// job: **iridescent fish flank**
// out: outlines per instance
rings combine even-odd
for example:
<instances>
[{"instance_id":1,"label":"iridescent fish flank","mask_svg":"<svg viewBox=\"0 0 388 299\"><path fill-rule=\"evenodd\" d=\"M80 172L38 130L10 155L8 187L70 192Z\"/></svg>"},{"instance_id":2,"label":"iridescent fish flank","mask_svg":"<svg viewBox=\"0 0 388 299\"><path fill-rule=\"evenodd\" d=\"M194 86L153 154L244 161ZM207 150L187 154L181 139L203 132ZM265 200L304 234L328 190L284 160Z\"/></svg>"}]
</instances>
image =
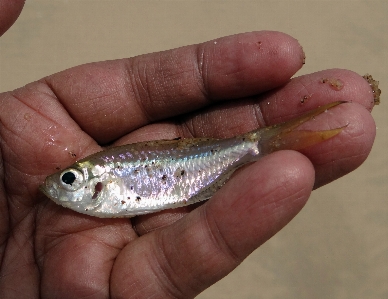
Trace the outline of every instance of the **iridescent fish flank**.
<instances>
[{"instance_id":1,"label":"iridescent fish flank","mask_svg":"<svg viewBox=\"0 0 388 299\"><path fill-rule=\"evenodd\" d=\"M260 129L231 138L225 139L198 138L142 142L113 148L92 155L78 161L64 170L47 177L40 190L56 203L81 213L98 217L129 217L187 205L210 198L229 178L235 170L245 164L253 162L272 152L285 149L299 150L326 140L340 133L343 128L323 131L312 131L294 130L303 123L344 102L335 102L316 109L300 117L284 123Z\"/></svg>"}]
</instances>

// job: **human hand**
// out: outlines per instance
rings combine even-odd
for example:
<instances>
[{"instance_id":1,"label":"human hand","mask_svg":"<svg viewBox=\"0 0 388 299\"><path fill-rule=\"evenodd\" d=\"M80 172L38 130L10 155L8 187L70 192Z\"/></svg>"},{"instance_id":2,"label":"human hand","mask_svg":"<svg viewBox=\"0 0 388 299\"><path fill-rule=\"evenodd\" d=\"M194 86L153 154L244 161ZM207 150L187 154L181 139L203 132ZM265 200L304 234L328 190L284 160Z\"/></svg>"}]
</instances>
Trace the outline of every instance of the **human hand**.
<instances>
[{"instance_id":1,"label":"human hand","mask_svg":"<svg viewBox=\"0 0 388 299\"><path fill-rule=\"evenodd\" d=\"M2 160L0 166L1 255L0 293L6 298L66 298L91 297L96 298L193 297L234 269L243 259L291 220L304 205L314 184L318 187L343 175L360 165L368 155L374 139L375 127L369 112L373 105L373 97L367 81L352 72L341 70L328 70L288 80L302 66L303 54L297 42L284 34L273 32L257 32L228 37L202 44L128 59L83 65L46 78L9 93L0 94L0 146ZM339 136L303 151L304 155L291 151L283 151L270 155L238 172L214 197L204 204L127 219L100 219L82 215L56 205L36 190L46 176L73 163L77 159L102 149L100 145L113 143L117 145L144 140L196 136L226 137L291 118L315 107L336 100L351 101L308 123L305 128L322 130L348 125ZM325 78L342 80L343 89L336 90L329 84L321 82Z\"/></svg>"}]
</instances>

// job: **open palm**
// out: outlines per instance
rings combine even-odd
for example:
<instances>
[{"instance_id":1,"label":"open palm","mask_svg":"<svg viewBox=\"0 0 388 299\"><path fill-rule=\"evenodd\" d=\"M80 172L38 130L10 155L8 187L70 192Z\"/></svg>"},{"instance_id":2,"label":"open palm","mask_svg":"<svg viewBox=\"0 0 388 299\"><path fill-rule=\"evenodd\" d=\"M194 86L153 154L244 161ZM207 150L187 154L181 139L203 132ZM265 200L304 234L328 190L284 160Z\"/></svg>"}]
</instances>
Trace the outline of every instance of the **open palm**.
<instances>
[{"instance_id":1,"label":"open palm","mask_svg":"<svg viewBox=\"0 0 388 299\"><path fill-rule=\"evenodd\" d=\"M11 92L0 94L0 230L1 246L0 293L3 298L172 298L191 298L230 272L245 258L292 219L304 205L313 187L319 187L353 170L365 160L373 143L375 127L369 112L373 106L373 95L368 83L361 77L346 70L330 70L289 79L303 65L304 55L296 40L284 34L273 32L257 32L232 36L201 44L127 59L83 65L48 77ZM78 159L100 150L105 145L115 145L147 140L205 136L223 138L289 119L318 106L335 100L346 100L352 103L342 105L306 124L309 129L327 129L348 125L341 134L328 141L305 150L304 155L291 151L283 151L270 155L238 172L213 198L203 204L127 219L100 219L78 214L55 204L38 192L38 187L46 176L68 166ZM342 83L341 88L331 85L332 79Z\"/></svg>"}]
</instances>

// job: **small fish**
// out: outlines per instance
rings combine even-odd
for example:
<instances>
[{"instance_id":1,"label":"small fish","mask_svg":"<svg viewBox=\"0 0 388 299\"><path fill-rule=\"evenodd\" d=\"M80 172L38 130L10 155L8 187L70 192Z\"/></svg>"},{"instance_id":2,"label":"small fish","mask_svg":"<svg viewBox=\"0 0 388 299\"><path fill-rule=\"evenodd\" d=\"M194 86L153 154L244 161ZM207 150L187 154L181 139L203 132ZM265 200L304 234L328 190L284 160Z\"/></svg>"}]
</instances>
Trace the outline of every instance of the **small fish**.
<instances>
[{"instance_id":1,"label":"small fish","mask_svg":"<svg viewBox=\"0 0 388 299\"><path fill-rule=\"evenodd\" d=\"M56 203L81 213L102 218L129 217L184 206L208 199L227 181L235 170L244 165L255 161L272 152L285 149L299 150L326 140L340 133L343 127L324 131L309 131L293 130L303 123L324 112L344 102L338 101L318 108L288 122L252 131L236 137L225 139L199 138L151 141L132 144L116 147L96 153L78 161L64 170L47 177L40 190Z\"/></svg>"}]
</instances>

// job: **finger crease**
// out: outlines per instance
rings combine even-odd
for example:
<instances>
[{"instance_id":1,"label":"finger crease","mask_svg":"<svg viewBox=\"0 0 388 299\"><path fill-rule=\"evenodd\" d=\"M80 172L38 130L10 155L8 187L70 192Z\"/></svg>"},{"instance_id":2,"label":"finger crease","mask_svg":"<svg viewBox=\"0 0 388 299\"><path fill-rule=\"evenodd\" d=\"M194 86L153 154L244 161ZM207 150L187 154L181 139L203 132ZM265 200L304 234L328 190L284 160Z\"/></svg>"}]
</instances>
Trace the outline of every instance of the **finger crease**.
<instances>
[{"instance_id":1,"label":"finger crease","mask_svg":"<svg viewBox=\"0 0 388 299\"><path fill-rule=\"evenodd\" d=\"M205 54L204 50L202 46L198 46L196 52L197 61L196 59L197 68L196 66L197 71L195 76L197 80L196 81L198 84L198 88L202 95L204 99L210 100L209 90L206 83L207 82L208 72L208 65L205 61Z\"/></svg>"},{"instance_id":2,"label":"finger crease","mask_svg":"<svg viewBox=\"0 0 388 299\"><path fill-rule=\"evenodd\" d=\"M137 77L134 73L134 67L131 59L128 59L128 64L124 69L126 73L126 77L129 78L128 82L129 88L126 84L127 94L131 94L134 101L145 118L147 122L152 122L153 119L146 109L141 97L140 89L142 89L147 96L149 102L151 102L149 89L148 84L143 82L142 77L139 73L139 69L137 67ZM143 72L145 78L147 78L146 71L146 65ZM138 78L138 80L135 79Z\"/></svg>"},{"instance_id":3,"label":"finger crease","mask_svg":"<svg viewBox=\"0 0 388 299\"><path fill-rule=\"evenodd\" d=\"M214 221L214 218L208 216L207 209L203 209L204 213L203 218L204 218L206 227L210 237L209 239L212 240L213 244L217 248L219 252L223 253L223 255L234 263L234 267L241 263L241 258L240 260L239 256L232 248L228 243L226 238L221 231L216 221ZM210 219L212 219L212 226L210 223Z\"/></svg>"},{"instance_id":4,"label":"finger crease","mask_svg":"<svg viewBox=\"0 0 388 299\"><path fill-rule=\"evenodd\" d=\"M151 262L151 268L157 278L158 276L159 286L164 290L165 294L169 295L173 298L183 298L184 295L180 288L180 285L177 283L175 281L170 273L174 273L174 270L169 260L165 254L163 243L160 239L163 237L159 234L156 242L161 245L159 247L156 243L154 248L158 248L157 253L155 251L153 255L157 261L154 263Z\"/></svg>"}]
</instances>

